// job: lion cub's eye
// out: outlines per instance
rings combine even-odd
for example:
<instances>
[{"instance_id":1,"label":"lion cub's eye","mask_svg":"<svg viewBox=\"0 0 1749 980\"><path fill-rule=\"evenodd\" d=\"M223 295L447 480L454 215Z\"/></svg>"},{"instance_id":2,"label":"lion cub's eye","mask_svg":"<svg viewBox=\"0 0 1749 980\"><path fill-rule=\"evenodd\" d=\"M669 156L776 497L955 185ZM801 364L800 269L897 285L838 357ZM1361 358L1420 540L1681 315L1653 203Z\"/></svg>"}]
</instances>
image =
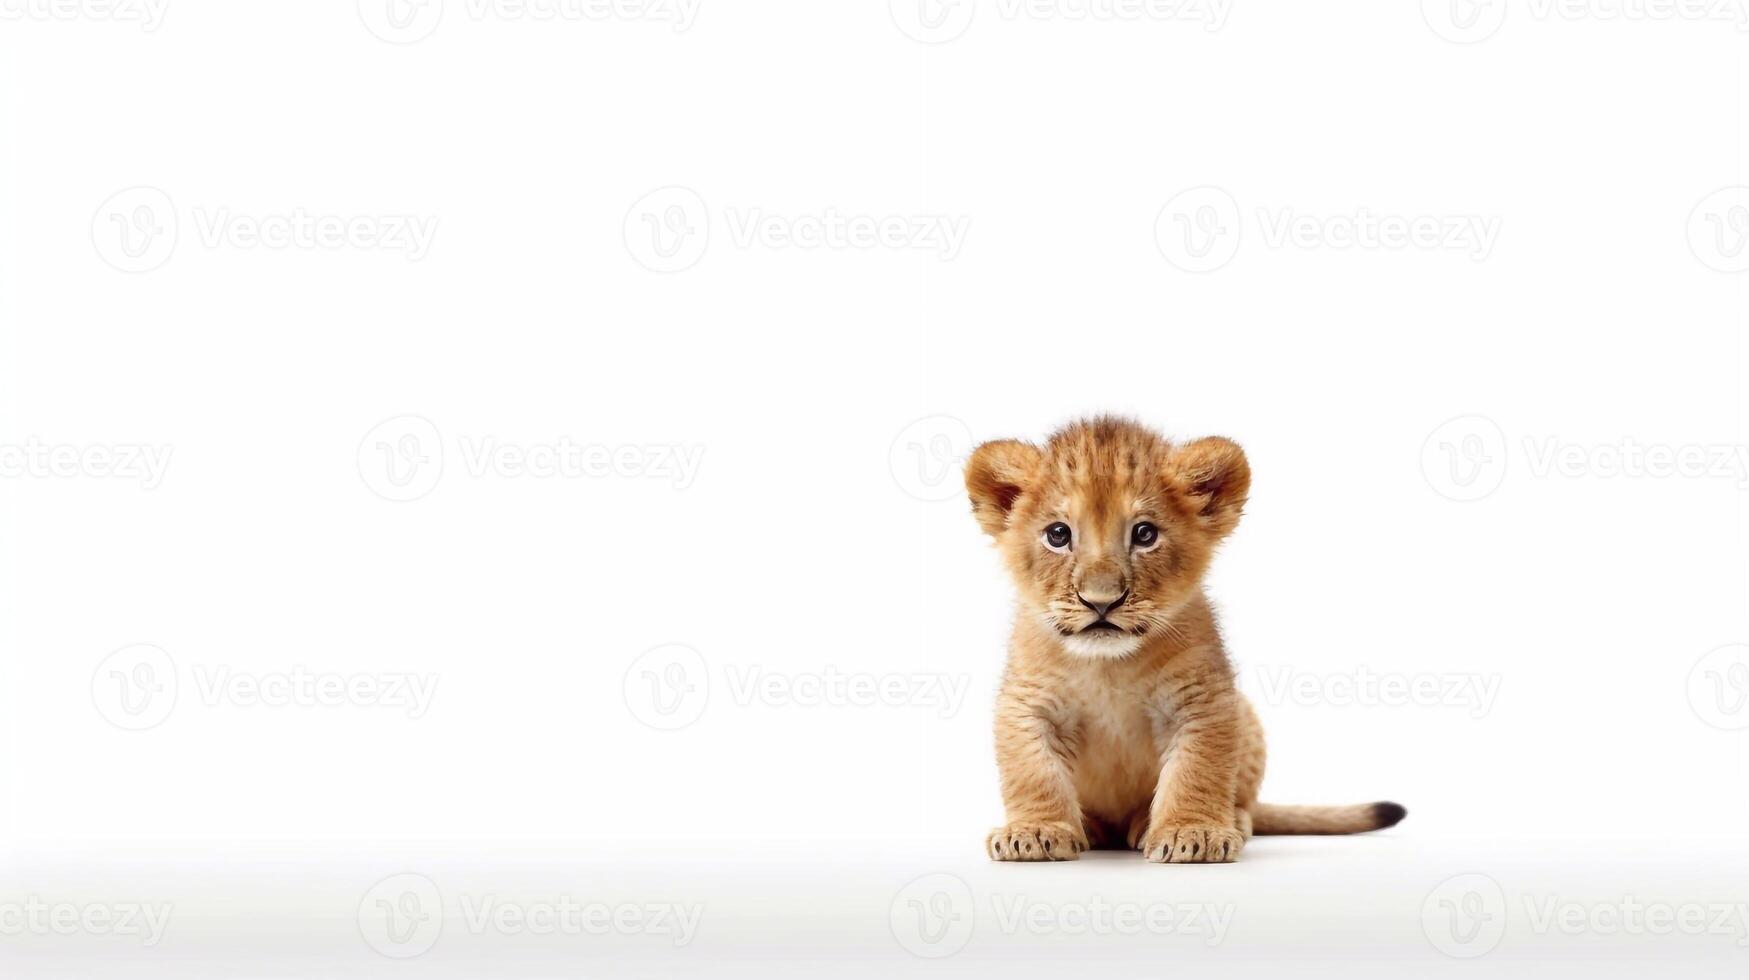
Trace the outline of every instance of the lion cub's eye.
<instances>
[{"instance_id":1,"label":"lion cub's eye","mask_svg":"<svg viewBox=\"0 0 1749 980\"><path fill-rule=\"evenodd\" d=\"M1147 522L1138 522L1132 530L1132 546L1139 549L1149 549L1158 543L1158 531L1155 525Z\"/></svg>"},{"instance_id":2,"label":"lion cub's eye","mask_svg":"<svg viewBox=\"0 0 1749 980\"><path fill-rule=\"evenodd\" d=\"M1047 527L1044 532L1044 541L1049 549L1056 551L1065 551L1069 547L1072 537L1071 529L1065 523L1057 522Z\"/></svg>"}]
</instances>

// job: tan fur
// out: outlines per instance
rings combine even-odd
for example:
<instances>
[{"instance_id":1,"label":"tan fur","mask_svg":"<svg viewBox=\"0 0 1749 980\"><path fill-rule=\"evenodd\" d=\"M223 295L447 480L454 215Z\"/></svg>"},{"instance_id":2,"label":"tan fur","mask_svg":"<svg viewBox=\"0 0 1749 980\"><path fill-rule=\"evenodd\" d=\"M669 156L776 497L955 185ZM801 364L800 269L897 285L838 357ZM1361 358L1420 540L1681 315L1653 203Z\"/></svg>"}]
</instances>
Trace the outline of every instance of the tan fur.
<instances>
[{"instance_id":1,"label":"tan fur","mask_svg":"<svg viewBox=\"0 0 1749 980\"><path fill-rule=\"evenodd\" d=\"M1233 861L1252 833L1349 833L1389 826L1402 818L1402 807L1385 803L1343 807L1281 807L1256 802L1266 757L1261 727L1251 706L1238 691L1201 581L1218 543L1236 526L1248 495L1251 472L1242 450L1227 439L1209 438L1178 446L1125 419L1101 418L1070 425L1041 447L1015 441L985 442L968 460L966 479L975 519L996 541L1021 597L996 713L996 749L1008 824L988 835L987 852L995 860L1071 860L1090 847L1132 847L1158 863ZM1062 554L1046 545L1046 530L1061 522L1073 535ZM1140 546L1134 536L1139 521L1157 527L1157 544ZM1091 629L1103 605L1110 630Z\"/></svg>"}]
</instances>

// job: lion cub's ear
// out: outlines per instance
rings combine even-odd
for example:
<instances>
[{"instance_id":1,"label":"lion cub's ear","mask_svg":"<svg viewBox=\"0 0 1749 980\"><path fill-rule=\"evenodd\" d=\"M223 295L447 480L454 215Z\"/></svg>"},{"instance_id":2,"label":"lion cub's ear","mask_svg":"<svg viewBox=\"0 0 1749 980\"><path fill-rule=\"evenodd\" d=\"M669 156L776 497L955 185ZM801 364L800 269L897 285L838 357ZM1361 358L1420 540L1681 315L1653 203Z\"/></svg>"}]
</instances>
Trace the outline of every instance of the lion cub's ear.
<instances>
[{"instance_id":1,"label":"lion cub's ear","mask_svg":"<svg viewBox=\"0 0 1749 980\"><path fill-rule=\"evenodd\" d=\"M1243 451L1236 443L1222 437L1208 437L1171 450L1169 469L1180 493L1209 529L1224 537L1236 527L1247 499L1250 482L1250 469Z\"/></svg>"},{"instance_id":2,"label":"lion cub's ear","mask_svg":"<svg viewBox=\"0 0 1749 980\"><path fill-rule=\"evenodd\" d=\"M992 536L998 536L1006 529L1008 517L1016 500L1035 478L1042 456L1037 447L1015 440L999 440L984 443L975 448L966 465L965 476L974 516L984 531Z\"/></svg>"}]
</instances>

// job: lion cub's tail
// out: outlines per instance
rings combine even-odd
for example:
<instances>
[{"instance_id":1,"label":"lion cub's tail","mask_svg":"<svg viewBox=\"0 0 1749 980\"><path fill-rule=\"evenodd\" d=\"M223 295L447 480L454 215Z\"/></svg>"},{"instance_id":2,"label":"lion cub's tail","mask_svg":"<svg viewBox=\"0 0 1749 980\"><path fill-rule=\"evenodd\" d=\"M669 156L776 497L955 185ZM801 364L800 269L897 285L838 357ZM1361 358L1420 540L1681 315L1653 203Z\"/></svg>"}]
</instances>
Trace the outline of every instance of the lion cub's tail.
<instances>
[{"instance_id":1,"label":"lion cub's tail","mask_svg":"<svg viewBox=\"0 0 1749 980\"><path fill-rule=\"evenodd\" d=\"M1333 835L1365 832L1394 826L1406 816L1406 808L1394 801L1339 806L1300 806L1257 803L1251 809L1254 835Z\"/></svg>"}]
</instances>

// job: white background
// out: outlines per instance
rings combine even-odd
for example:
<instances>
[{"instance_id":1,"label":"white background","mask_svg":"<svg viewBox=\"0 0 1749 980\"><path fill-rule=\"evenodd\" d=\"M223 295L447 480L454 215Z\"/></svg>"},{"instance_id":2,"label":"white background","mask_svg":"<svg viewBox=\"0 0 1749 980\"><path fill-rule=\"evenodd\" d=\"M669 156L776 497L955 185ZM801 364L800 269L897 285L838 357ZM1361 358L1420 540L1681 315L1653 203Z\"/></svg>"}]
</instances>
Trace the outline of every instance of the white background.
<instances>
[{"instance_id":1,"label":"white background","mask_svg":"<svg viewBox=\"0 0 1749 980\"><path fill-rule=\"evenodd\" d=\"M397 29L384 3L170 0L163 9L0 0L4 111L3 385L0 952L22 976L509 975L1040 970L1101 958L1148 975L1175 959L1271 973L1289 958L1348 975L1686 963L1688 975L1741 975L1749 932L1651 935L1596 915L1627 900L1673 906L1749 903L1749 635L1744 310L1744 17L1681 7L1249 3L1201 7L791 2L569 11L432 0ZM1223 433L1244 444L1255 472L1251 506L1210 577L1232 654L1270 735L1269 801L1401 800L1411 816L1391 832L1345 840L1259 839L1232 868L1159 868L1122 854L1054 868L991 868L980 842L1001 817L988 728L1012 594L959 492L957 462L977 439L1029 437L1097 410L1128 413L1177 437ZM548 938L470 929L461 900L490 893L506 900L699 904L702 926L685 946L637 929ZM1225 939L1006 928L997 910L1018 895L1059 917L1091 899L1232 905ZM176 911L157 945L98 929L7 929L4 912L34 898L82 907L162 902ZM416 676L436 687L423 711L350 694L335 704L266 704L212 679L268 683L296 672L361 683ZM443 896L442 939L383 946L367 907L378 880L423 874ZM907 931L907 881L951 874L940 894L969 931L932 944ZM607 454L608 469L538 475L477 461L483 443L535 456L562 444ZM1457 893L1502 932L1458 942L1440 903ZM1442 230L1434 243L1355 241L1348 230L1416 221ZM335 240L255 241L299 216L334 220ZM897 704L812 696L845 680L894 687ZM832 220L895 234L795 243ZM1564 932L1529 913L1577 902L1587 921ZM115 465L137 446L169 461L152 477ZM431 235L416 254L399 235L409 219Z\"/></svg>"}]
</instances>

